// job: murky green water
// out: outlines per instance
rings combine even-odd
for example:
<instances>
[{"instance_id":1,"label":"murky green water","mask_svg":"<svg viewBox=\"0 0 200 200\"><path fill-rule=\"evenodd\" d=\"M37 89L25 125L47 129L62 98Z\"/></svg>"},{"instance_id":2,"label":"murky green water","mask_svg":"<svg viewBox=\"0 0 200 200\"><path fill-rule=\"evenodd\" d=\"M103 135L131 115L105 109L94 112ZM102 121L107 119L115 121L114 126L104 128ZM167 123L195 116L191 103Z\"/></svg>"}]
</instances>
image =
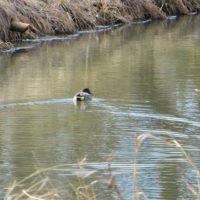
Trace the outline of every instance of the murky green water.
<instances>
[{"instance_id":1,"label":"murky green water","mask_svg":"<svg viewBox=\"0 0 200 200\"><path fill-rule=\"evenodd\" d=\"M98 180L97 189L100 199L114 199L115 195L108 189L106 184L108 171L107 160L108 156L112 154L113 158L111 165L113 174L116 178L124 199L132 199L133 193L133 173L134 151L136 139L141 134L148 133L166 138L175 138L190 154L199 168L200 164L200 93L194 91L195 88L200 88L200 17L185 17L178 20L170 21L158 21L147 24L136 25L119 28L110 32L84 34L75 40L55 41L41 44L41 46L27 53L0 56L0 175L1 197L5 191L5 188L11 184L13 180L19 180L35 170L35 165L44 168L60 164L75 164L80 160L87 157L84 167L89 172L95 172L91 179ZM197 185L196 174L183 158L182 154L172 145L167 145L158 140L148 139L141 145L138 162L139 173L138 177L140 191L150 199L174 200L195 198L186 183L190 184L194 190ZM72 102L73 95L84 86L90 87L96 97L92 102L78 107ZM70 183L73 172L60 171L54 173L54 178L61 183ZM71 189L64 184L63 189L64 200L72 198L70 194ZM77 174L80 166L74 165Z\"/></svg>"}]
</instances>

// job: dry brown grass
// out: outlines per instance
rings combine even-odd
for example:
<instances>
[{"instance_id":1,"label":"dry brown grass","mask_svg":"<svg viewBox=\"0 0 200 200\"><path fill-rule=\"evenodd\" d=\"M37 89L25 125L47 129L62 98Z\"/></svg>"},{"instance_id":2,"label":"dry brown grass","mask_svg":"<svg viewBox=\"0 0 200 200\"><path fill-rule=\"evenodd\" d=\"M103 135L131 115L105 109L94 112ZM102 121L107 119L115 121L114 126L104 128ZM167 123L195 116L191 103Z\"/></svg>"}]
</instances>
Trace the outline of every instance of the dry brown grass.
<instances>
[{"instance_id":1,"label":"dry brown grass","mask_svg":"<svg viewBox=\"0 0 200 200\"><path fill-rule=\"evenodd\" d=\"M200 0L140 0L142 1L134 0L85 0L80 2L79 0L33 0L6 0L4 1L0 1L0 40L4 42L12 41L21 38L34 38L43 35L68 34L73 33L79 30L90 29L99 25L107 25L122 22L131 22L139 19L156 18L163 18L167 15L180 14L188 14L192 12L200 10ZM29 29L24 33L15 32L10 30L11 20L13 19L30 24Z\"/></svg>"},{"instance_id":2,"label":"dry brown grass","mask_svg":"<svg viewBox=\"0 0 200 200\"><path fill-rule=\"evenodd\" d=\"M158 0L157 3L158 7L160 7L166 14L167 15L186 15L190 13L191 12L198 12L200 7L200 1L198 0L189 0L191 1L185 0Z\"/></svg>"},{"instance_id":3,"label":"dry brown grass","mask_svg":"<svg viewBox=\"0 0 200 200\"><path fill-rule=\"evenodd\" d=\"M141 191L138 182L139 177L138 176L138 161L140 148L146 139L150 138L154 140L157 140L162 141L164 145L173 145L175 149L180 152L183 156L185 161L187 162L191 169L191 170L195 171L196 175L197 185L197 187L195 188L186 181L187 188L189 189L195 198L193 199L200 199L200 170L197 166L188 152L186 152L182 145L177 141L173 139L155 136L152 134L149 133L145 134L139 135L136 141L135 153L134 164L133 176L134 184L134 195L133 199L138 200L140 200L142 195L144 196L144 195Z\"/></svg>"},{"instance_id":4,"label":"dry brown grass","mask_svg":"<svg viewBox=\"0 0 200 200\"><path fill-rule=\"evenodd\" d=\"M74 198L78 200L96 200L96 195L94 191L95 185L99 182L95 180L91 182L90 177L96 171L91 171L85 170L83 166L85 159L81 160L76 166L77 169L73 168L72 165L60 165L47 168L39 168L37 167L36 171L23 179L15 182L8 188L7 187L6 193L3 200L60 200L67 199L67 197L63 197L59 188L58 189L59 181L54 179L52 174L59 174L60 172L70 174L74 174L73 173L77 174L77 185L70 184L70 188L74 193ZM65 188L67 190L67 185L62 184Z\"/></svg>"},{"instance_id":5,"label":"dry brown grass","mask_svg":"<svg viewBox=\"0 0 200 200\"><path fill-rule=\"evenodd\" d=\"M61 199L66 199L66 197L62 197L61 193L54 183L55 181L50 178L49 173L62 172L70 173L71 170L74 174L74 168L70 167L73 165L59 165L53 167L41 169L37 169L35 172L21 180L12 184L7 190L4 200L23 200L27 199L38 200L52 199L50 200ZM146 133L148 134L143 134L137 137L136 141L134 158L133 179L134 183L133 194L133 199L140 200L142 196L147 199L145 194L140 190L139 183L138 179L140 178L138 174L139 166L138 160L140 148L143 144L145 140L149 138L163 142L164 145L169 145L174 147L178 151L182 154L184 159L189 166L192 171L196 172L196 176L197 186L195 187L185 180L188 189L193 195L195 199L200 199L200 171L190 155L183 147L179 142L173 139L155 136L152 134ZM80 171L77 170L77 172L78 186L70 184L73 191L75 195L75 199L80 200L97 200L98 196L95 192L94 187L99 181L95 180L91 181L90 176L97 172L93 170L88 170L84 168L84 163L86 159L85 158L76 165L78 166ZM107 161L108 163L108 186L112 192L116 194L115 198L119 200L123 200L124 199L115 179L112 173L111 162L112 164L112 157L109 157ZM58 183L58 181L55 182Z\"/></svg>"}]
</instances>

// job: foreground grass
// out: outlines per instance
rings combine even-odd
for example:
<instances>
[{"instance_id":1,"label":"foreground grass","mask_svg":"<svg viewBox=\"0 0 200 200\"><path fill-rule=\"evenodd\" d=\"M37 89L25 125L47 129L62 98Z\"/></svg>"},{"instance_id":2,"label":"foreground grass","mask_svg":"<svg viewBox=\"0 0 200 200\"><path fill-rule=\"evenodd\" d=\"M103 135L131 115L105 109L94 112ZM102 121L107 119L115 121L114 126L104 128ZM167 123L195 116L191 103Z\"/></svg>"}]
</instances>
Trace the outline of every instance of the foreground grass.
<instances>
[{"instance_id":1,"label":"foreground grass","mask_svg":"<svg viewBox=\"0 0 200 200\"><path fill-rule=\"evenodd\" d=\"M27 199L32 200L48 200L63 199L67 198L62 197L61 193L58 188L59 181L51 178L50 177L52 174L60 172L65 173L69 173L70 171L74 172L74 167L73 169L72 165L70 169L69 165L58 165L53 167L42 169L38 169L33 173L21 180L15 182L8 188L4 198L4 200L23 200ZM86 199L89 200L95 200L96 198L94 190L94 187L97 182L96 180L92 181L89 181L88 178L90 176L95 172L86 170L82 167L83 161L76 165L80 166L79 170L76 170L77 176L77 182L80 184L76 187L74 184L70 184L71 191L73 191L75 199L82 200Z\"/></svg>"},{"instance_id":2,"label":"foreground grass","mask_svg":"<svg viewBox=\"0 0 200 200\"><path fill-rule=\"evenodd\" d=\"M32 200L46 200L67 199L66 197L62 197L61 193L55 185L53 181L49 178L48 173L59 172L68 172L74 169L70 169L68 165L59 165L49 168L43 169L39 169L29 176L17 182L14 182L7 190L4 200L23 200L27 199ZM136 141L133 174L133 180L134 184L133 193L133 200L139 200L149 195L144 194L140 189L138 181L139 177L138 172L139 165L138 161L140 148L145 140L149 138L156 140L162 141L166 145L172 145L183 155L184 159L190 166L191 170L196 172L197 187L195 189L193 186L186 182L187 187L189 191L194 195L194 199L200 199L200 171L194 162L191 157L177 141L173 139L163 138L155 136L151 134L143 134L138 137ZM91 171L85 170L83 166L85 159L78 163L78 165L80 168L82 176L78 175L77 174L78 186L72 185L71 183L71 189L74 193L74 198L78 200L94 200L99 199L95 191L96 184L98 184L97 180L91 180L92 175L97 171ZM112 158L108 158L108 187L115 195L116 199L120 200L124 199L122 194L118 186L114 176L112 174L112 170L111 166Z\"/></svg>"},{"instance_id":3,"label":"foreground grass","mask_svg":"<svg viewBox=\"0 0 200 200\"><path fill-rule=\"evenodd\" d=\"M139 200L141 196L144 196L143 192L140 189L138 182L138 164L139 152L140 148L146 139L150 138L154 140L158 140L162 142L163 144L167 145L174 146L174 148L183 155L184 160L189 164L191 170L196 172L196 178L197 188L195 188L190 184L186 181L186 184L189 191L193 194L195 200L196 199L200 199L200 171L196 164L194 162L191 156L189 155L178 141L174 139L167 138L155 136L153 134L147 133L149 134L143 134L138 137L136 141L134 165L133 173L134 187L134 195L135 195L134 199Z\"/></svg>"},{"instance_id":4,"label":"foreground grass","mask_svg":"<svg viewBox=\"0 0 200 200\"><path fill-rule=\"evenodd\" d=\"M7 48L13 45L10 43L6 43L17 39L28 38L35 38L42 35L69 34L79 30L95 28L95 26L102 25L108 25L121 22L126 23L132 22L139 19L160 18L164 18L169 15L186 15L192 12L198 12L200 8L200 0L156 0L140 0L142 1L134 0L85 0L81 1L75 0L20 0L7 0L3 1L0 1L0 48Z\"/></svg>"}]
</instances>

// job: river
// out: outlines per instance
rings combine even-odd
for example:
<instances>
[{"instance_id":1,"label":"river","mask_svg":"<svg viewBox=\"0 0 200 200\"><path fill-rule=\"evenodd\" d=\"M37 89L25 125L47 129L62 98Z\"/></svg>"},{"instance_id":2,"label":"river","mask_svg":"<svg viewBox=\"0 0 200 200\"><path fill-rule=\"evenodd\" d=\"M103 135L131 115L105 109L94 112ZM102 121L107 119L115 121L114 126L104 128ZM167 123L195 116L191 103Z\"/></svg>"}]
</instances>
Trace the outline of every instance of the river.
<instances>
[{"instance_id":1,"label":"river","mask_svg":"<svg viewBox=\"0 0 200 200\"><path fill-rule=\"evenodd\" d=\"M90 176L91 181L98 180L95 189L98 199L115 199L116 194L107 187L108 171L107 157L112 156L111 167L113 175L124 199L132 199L134 192L133 176L136 142L138 136L149 133L158 138L173 139L179 142L192 158L199 169L200 163L200 92L195 92L196 87L200 89L200 16L190 16L172 20L160 20L142 24L126 25L110 31L83 33L71 39L41 42L37 48L27 52L0 55L0 170L0 197L4 196L7 188L16 180L20 180L36 170L36 168L46 168L57 165L65 165L65 169L71 168L71 170L56 170L47 176L53 175L53 181L60 184L55 184L61 191L63 199L74 199L73 192L68 183L73 183L75 187L79 187L74 174L81 176L81 172ZM194 170L186 161L179 149L160 140L150 138L145 140L139 149L138 164L138 185L142 195L149 199L172 200L195 199L190 187L195 190L197 186L197 178ZM85 104L75 105L72 99L74 94L84 87L89 87L94 94L93 101ZM87 158L81 168L77 163L84 158Z\"/></svg>"}]
</instances>

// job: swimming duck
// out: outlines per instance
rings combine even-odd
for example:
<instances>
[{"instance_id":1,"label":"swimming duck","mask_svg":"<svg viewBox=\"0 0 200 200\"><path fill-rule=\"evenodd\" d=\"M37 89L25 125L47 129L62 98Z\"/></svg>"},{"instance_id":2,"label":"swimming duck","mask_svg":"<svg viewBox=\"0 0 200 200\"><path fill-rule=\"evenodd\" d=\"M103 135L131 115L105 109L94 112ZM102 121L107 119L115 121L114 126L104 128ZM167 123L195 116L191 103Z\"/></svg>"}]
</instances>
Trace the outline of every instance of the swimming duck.
<instances>
[{"instance_id":1,"label":"swimming duck","mask_svg":"<svg viewBox=\"0 0 200 200\"><path fill-rule=\"evenodd\" d=\"M83 89L79 92L75 94L74 99L74 101L88 101L92 100L92 94L89 88L85 88Z\"/></svg>"}]
</instances>

